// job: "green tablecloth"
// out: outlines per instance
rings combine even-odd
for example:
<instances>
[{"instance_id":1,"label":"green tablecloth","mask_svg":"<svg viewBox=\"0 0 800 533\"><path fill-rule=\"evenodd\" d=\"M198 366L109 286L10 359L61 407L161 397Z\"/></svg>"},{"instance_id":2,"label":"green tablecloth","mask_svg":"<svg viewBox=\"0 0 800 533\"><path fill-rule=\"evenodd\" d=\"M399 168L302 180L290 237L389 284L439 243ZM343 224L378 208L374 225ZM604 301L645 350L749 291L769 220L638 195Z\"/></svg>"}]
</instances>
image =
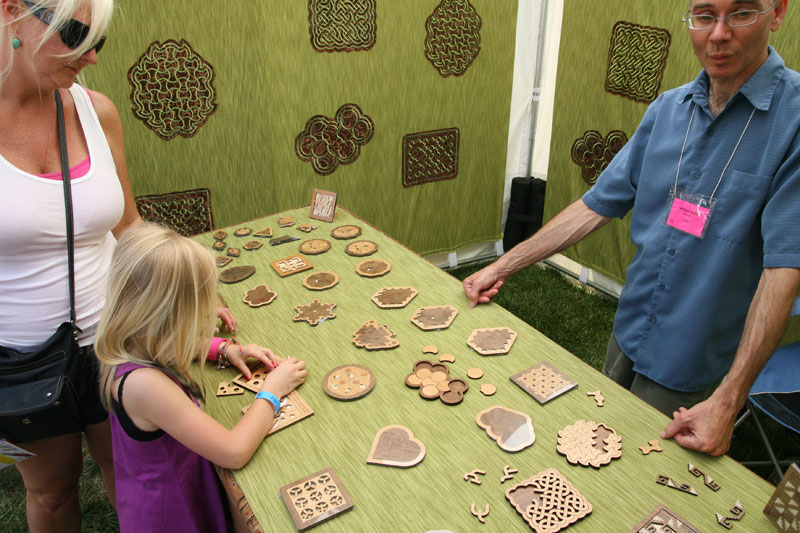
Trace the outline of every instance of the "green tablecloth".
<instances>
[{"instance_id":1,"label":"green tablecloth","mask_svg":"<svg viewBox=\"0 0 800 533\"><path fill-rule=\"evenodd\" d=\"M772 527L761 512L774 488L728 457L714 458L682 449L672 441L661 441L664 451L644 456L637 448L658 437L668 419L496 304L468 307L460 282L340 207L333 223L310 220L307 207L286 212L299 224L309 222L320 227L307 235L294 228L279 228L276 215L227 228L227 246L239 247L253 237L233 237L233 229L246 226L255 231L272 226L275 235L298 235L301 241L245 252L228 266L253 265L258 269L250 279L233 285L220 284L219 290L238 319L240 340L269 346L281 357L296 356L308 362L308 380L299 390L316 414L267 438L249 464L235 475L265 531L292 531L295 527L279 494L279 487L328 467L334 468L355 502L354 509L318 526L316 531L420 531L444 529L454 531L525 531L530 529L504 497L506 489L550 467L556 468L593 504L593 513L570 528L570 532L627 531L662 503L704 531L718 530L714 513L725 513L740 499L747 515L733 527L743 531L765 531ZM622 436L623 457L599 469L571 465L556 450L558 432L580 419L609 425ZM422 347L432 344L457 358L450 366L451 377L465 378L471 385L462 403L452 406L425 400L403 383L415 360L437 358L422 354ZM495 404L529 413L535 426L536 444L517 453L505 453L475 422L476 413ZM428 453L417 467L403 469L365 464L376 431L393 423L408 426L425 445ZM578 382L578 387L543 406L509 380L510 376L544 359ZM335 401L322 391L322 378L331 368L350 363L366 365L374 371L378 384L368 396L351 402ZM355 265L365 259L344 254L348 242L331 238L330 230L345 223L363 227L361 238L377 242L380 250L369 258L386 258L393 266L384 277L364 278L356 274ZM208 412L231 428L254 395L214 397L217 382L235 377L234 369L215 371L209 365L205 373ZM511 326L519 335L509 355L482 357L465 344L474 328ZM333 244L327 253L307 257L315 269L282 279L268 263L298 253L298 245L308 238L324 238ZM370 318L389 326L401 344L393 350L366 351L352 344L353 332ZM419 307L448 304L457 307L460 312L448 330L423 331L409 320ZM370 299L381 287L413 286L420 294L404 309L379 309ZM314 299L336 303L336 317L313 327L304 322L293 322L294 308ZM341 276L338 285L326 291L310 291L301 285L306 273L328 269ZM267 307L251 308L241 301L246 290L265 282L278 296ZM696 497L655 483L660 474L695 487ZM689 461L713 478L722 487L715 493L687 471ZM483 526L469 511L473 502L481 510L489 503L492 509ZM486 472L480 486L464 481L464 474L477 468ZM477 390L483 382L497 385L497 393L487 398ZM513 480L499 484L505 464L518 470ZM481 380L467 380L466 371L475 366L486 372ZM606 406L598 407L587 391L602 390ZM196 238L210 247L214 238L207 233ZM421 227L418 231L438 231L433 227Z\"/></svg>"}]
</instances>

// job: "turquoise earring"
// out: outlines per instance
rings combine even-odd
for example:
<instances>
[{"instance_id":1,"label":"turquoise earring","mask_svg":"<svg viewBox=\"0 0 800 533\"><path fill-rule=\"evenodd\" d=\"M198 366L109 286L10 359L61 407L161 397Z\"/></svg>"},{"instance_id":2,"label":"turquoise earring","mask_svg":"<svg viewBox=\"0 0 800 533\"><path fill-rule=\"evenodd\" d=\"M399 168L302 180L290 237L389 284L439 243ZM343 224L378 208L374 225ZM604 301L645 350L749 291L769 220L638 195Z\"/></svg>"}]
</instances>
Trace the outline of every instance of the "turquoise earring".
<instances>
[{"instance_id":1,"label":"turquoise earring","mask_svg":"<svg viewBox=\"0 0 800 533\"><path fill-rule=\"evenodd\" d=\"M12 46L15 50L16 49L20 48L21 44L21 41L16 37L15 36L12 40Z\"/></svg>"}]
</instances>

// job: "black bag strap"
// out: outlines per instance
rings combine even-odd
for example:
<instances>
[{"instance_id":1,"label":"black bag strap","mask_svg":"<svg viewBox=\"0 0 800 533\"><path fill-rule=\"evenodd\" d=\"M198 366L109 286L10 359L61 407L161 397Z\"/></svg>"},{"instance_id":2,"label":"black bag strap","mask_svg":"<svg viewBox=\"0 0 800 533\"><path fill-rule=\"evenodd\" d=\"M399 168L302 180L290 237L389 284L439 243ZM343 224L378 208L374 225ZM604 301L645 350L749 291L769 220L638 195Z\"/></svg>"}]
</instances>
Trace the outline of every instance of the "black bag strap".
<instances>
[{"instance_id":1,"label":"black bag strap","mask_svg":"<svg viewBox=\"0 0 800 533\"><path fill-rule=\"evenodd\" d=\"M59 92L56 89L55 96L57 115L57 124L59 139L62 173L62 177L65 201L66 221L67 245L69 272L70 318L71 323L75 326L76 318L75 306L74 257L74 234L72 201L69 164L68 159L63 107Z\"/></svg>"}]
</instances>

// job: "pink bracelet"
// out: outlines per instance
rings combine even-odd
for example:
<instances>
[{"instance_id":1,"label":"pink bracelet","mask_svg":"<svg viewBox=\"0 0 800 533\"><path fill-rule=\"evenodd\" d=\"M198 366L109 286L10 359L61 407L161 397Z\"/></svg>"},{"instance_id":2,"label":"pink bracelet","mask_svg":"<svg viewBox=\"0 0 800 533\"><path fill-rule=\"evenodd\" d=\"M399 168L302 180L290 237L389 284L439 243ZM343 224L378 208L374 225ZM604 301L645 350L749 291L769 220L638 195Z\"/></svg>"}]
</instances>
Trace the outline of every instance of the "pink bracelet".
<instances>
[{"instance_id":1,"label":"pink bracelet","mask_svg":"<svg viewBox=\"0 0 800 533\"><path fill-rule=\"evenodd\" d=\"M210 344L207 358L209 361L216 362L218 359L218 350L219 346L222 342L227 341L227 339L215 337L213 337Z\"/></svg>"}]
</instances>

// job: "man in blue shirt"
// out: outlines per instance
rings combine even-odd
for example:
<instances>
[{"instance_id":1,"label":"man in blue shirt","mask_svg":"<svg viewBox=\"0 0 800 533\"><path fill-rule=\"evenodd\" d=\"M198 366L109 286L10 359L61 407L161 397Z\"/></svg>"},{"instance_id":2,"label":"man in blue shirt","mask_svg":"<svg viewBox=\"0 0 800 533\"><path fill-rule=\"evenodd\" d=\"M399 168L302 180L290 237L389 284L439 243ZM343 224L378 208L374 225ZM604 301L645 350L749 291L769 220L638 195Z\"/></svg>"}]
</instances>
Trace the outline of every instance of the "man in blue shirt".
<instances>
[{"instance_id":1,"label":"man in blue shirt","mask_svg":"<svg viewBox=\"0 0 800 533\"><path fill-rule=\"evenodd\" d=\"M609 165L593 188L547 223L542 230L463 282L470 304L489 302L511 274L566 248L615 217L621 218L632 210L630 234L637 250L629 267L603 372L674 419L661 435L686 447L717 455L728 451L734 422L752 384L781 337L800 282L800 226L794 219L800 205L800 74L787 69L777 52L768 45L769 34L781 26L789 0L692 0L685 16L694 52L704 69L694 82L662 94L648 109L635 134Z\"/></svg>"}]
</instances>

